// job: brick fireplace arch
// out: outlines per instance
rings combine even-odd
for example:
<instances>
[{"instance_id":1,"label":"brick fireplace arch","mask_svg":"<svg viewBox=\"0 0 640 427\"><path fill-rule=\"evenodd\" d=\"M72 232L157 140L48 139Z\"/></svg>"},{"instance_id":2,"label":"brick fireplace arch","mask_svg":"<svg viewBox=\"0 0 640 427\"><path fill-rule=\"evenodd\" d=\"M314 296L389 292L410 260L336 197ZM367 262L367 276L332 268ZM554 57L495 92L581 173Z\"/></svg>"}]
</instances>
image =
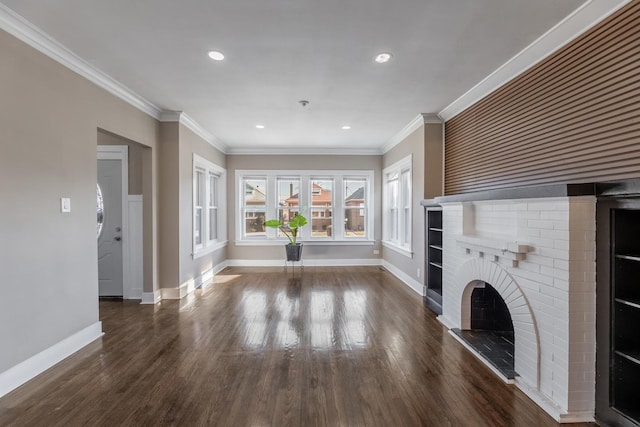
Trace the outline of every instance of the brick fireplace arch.
<instances>
[{"instance_id":1,"label":"brick fireplace arch","mask_svg":"<svg viewBox=\"0 0 640 427\"><path fill-rule=\"evenodd\" d=\"M500 295L506 304L510 313L513 322L515 343L514 366L521 380L537 389L540 389L540 353L539 336L534 316L528 301L520 287L511 275L499 264L480 258L476 258L467 261L461 265L456 275L456 285L463 290L460 303L460 325L463 330L471 329L471 296L474 289L483 285L482 281L490 284Z\"/></svg>"}]
</instances>

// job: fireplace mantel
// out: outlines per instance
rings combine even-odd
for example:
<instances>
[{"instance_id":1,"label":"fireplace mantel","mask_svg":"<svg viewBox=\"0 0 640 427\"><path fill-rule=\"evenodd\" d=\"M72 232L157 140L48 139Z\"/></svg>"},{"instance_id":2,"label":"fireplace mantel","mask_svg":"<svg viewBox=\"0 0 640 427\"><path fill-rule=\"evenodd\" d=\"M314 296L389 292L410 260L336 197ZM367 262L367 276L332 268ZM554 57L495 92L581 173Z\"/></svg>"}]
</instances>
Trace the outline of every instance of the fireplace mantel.
<instances>
[{"instance_id":1,"label":"fireplace mantel","mask_svg":"<svg viewBox=\"0 0 640 427\"><path fill-rule=\"evenodd\" d=\"M470 235L459 235L454 237L458 245L465 249L467 254L477 253L480 258L490 254L495 262L499 262L501 258L508 260L513 267L518 267L518 262L526 259L526 254L532 251L531 246L515 241L501 240L485 237Z\"/></svg>"}]
</instances>

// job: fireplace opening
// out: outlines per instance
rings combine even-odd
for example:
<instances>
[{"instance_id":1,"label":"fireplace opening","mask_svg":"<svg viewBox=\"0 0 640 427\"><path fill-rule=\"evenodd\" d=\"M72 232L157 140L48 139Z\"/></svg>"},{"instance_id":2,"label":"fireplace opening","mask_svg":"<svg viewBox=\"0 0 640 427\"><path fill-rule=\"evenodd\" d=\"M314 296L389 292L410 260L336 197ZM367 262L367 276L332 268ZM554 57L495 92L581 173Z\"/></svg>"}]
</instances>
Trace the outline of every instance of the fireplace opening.
<instances>
[{"instance_id":1,"label":"fireplace opening","mask_svg":"<svg viewBox=\"0 0 640 427\"><path fill-rule=\"evenodd\" d=\"M512 319L506 304L498 292L488 283L482 282L472 292L471 296L470 319L470 330L453 329L453 332L457 335L503 375L508 379L514 379L517 374L514 368L514 331Z\"/></svg>"}]
</instances>

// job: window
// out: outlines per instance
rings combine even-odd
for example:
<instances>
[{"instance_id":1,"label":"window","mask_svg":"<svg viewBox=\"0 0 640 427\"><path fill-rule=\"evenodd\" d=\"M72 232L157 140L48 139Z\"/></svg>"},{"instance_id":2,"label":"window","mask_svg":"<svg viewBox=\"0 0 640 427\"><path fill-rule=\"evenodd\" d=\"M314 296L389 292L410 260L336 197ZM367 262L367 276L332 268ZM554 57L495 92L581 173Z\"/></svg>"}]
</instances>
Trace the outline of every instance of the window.
<instances>
[{"instance_id":1,"label":"window","mask_svg":"<svg viewBox=\"0 0 640 427\"><path fill-rule=\"evenodd\" d=\"M203 243L203 239L204 219L203 204L205 197L204 193L205 187L205 180L204 182L205 171L200 168L196 168L194 183L194 243L197 248L202 247Z\"/></svg>"},{"instance_id":2,"label":"window","mask_svg":"<svg viewBox=\"0 0 640 427\"><path fill-rule=\"evenodd\" d=\"M373 202L370 192L374 171L247 171L237 170L236 175L237 201L236 244L265 245L279 244L286 238L280 230L264 229L263 222L267 219L277 218L285 224L291 219L300 213L308 217L309 225L300 229L300 239L306 243L325 244L373 244L373 219L369 213Z\"/></svg>"},{"instance_id":3,"label":"window","mask_svg":"<svg viewBox=\"0 0 640 427\"><path fill-rule=\"evenodd\" d=\"M367 181L362 179L344 179L344 189L343 193L344 197L344 238L356 238L365 236L367 232L367 206L366 202L367 188Z\"/></svg>"},{"instance_id":4,"label":"window","mask_svg":"<svg viewBox=\"0 0 640 427\"><path fill-rule=\"evenodd\" d=\"M332 237L333 233L333 181L332 179L310 179L311 193L311 231L312 237Z\"/></svg>"},{"instance_id":5,"label":"window","mask_svg":"<svg viewBox=\"0 0 640 427\"><path fill-rule=\"evenodd\" d=\"M97 237L99 238L103 229L104 223L104 203L103 194L101 188L99 184L97 184Z\"/></svg>"},{"instance_id":6,"label":"window","mask_svg":"<svg viewBox=\"0 0 640 427\"><path fill-rule=\"evenodd\" d=\"M383 174L383 245L404 254L408 256L412 256L412 158L409 156L384 169Z\"/></svg>"},{"instance_id":7,"label":"window","mask_svg":"<svg viewBox=\"0 0 640 427\"><path fill-rule=\"evenodd\" d=\"M193 254L194 258L211 252L222 247L226 244L226 210L224 206L224 197L226 177L225 170L201 157L194 154L193 159Z\"/></svg>"},{"instance_id":8,"label":"window","mask_svg":"<svg viewBox=\"0 0 640 427\"><path fill-rule=\"evenodd\" d=\"M208 206L209 228L209 234L208 239L211 241L217 240L218 236L218 199L218 175L217 175L209 171L209 189Z\"/></svg>"},{"instance_id":9,"label":"window","mask_svg":"<svg viewBox=\"0 0 640 427\"><path fill-rule=\"evenodd\" d=\"M243 225L242 223L243 236L249 238L266 236L264 224L266 213L266 178L245 178L242 184L243 190L242 207Z\"/></svg>"},{"instance_id":10,"label":"window","mask_svg":"<svg viewBox=\"0 0 640 427\"><path fill-rule=\"evenodd\" d=\"M300 194L300 178L277 178L278 206L278 218L282 223L286 224L300 212L300 206L299 202ZM285 234L281 230L277 230L278 237L285 237Z\"/></svg>"}]
</instances>

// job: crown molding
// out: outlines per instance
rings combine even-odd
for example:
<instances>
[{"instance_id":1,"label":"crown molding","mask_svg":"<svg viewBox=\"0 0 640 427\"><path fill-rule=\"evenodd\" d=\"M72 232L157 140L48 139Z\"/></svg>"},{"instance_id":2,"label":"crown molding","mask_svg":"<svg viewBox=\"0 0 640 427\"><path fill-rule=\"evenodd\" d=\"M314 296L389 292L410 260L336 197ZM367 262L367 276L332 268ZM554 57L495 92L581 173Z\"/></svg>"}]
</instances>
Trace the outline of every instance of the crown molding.
<instances>
[{"instance_id":1,"label":"crown molding","mask_svg":"<svg viewBox=\"0 0 640 427\"><path fill-rule=\"evenodd\" d=\"M84 60L56 40L4 5L0 2L0 28L47 56L129 104L152 117L158 119L161 113L161 109Z\"/></svg>"},{"instance_id":2,"label":"crown molding","mask_svg":"<svg viewBox=\"0 0 640 427\"><path fill-rule=\"evenodd\" d=\"M183 125L205 141L224 154L228 154L229 148L216 137L201 126L198 123L185 113L181 111L171 111L165 110L159 115L158 120L162 122L177 122Z\"/></svg>"},{"instance_id":3,"label":"crown molding","mask_svg":"<svg viewBox=\"0 0 640 427\"><path fill-rule=\"evenodd\" d=\"M85 78L99 87L159 121L168 122L178 122L182 124L215 148L226 154L227 146L224 144L185 113L180 111L167 111L163 110L84 60L60 43L6 6L0 3L0 28L74 72Z\"/></svg>"},{"instance_id":4,"label":"crown molding","mask_svg":"<svg viewBox=\"0 0 640 427\"><path fill-rule=\"evenodd\" d=\"M380 150L376 148L332 148L310 147L287 148L269 147L236 147L227 149L226 154L231 155L374 155L378 156L382 154Z\"/></svg>"},{"instance_id":5,"label":"crown molding","mask_svg":"<svg viewBox=\"0 0 640 427\"><path fill-rule=\"evenodd\" d=\"M443 121L448 121L485 97L549 56L627 4L631 0L591 0L584 4L496 70L442 110L438 115Z\"/></svg>"},{"instance_id":6,"label":"crown molding","mask_svg":"<svg viewBox=\"0 0 640 427\"><path fill-rule=\"evenodd\" d=\"M380 149L382 154L385 154L405 139L415 131L425 124L440 124L443 122L437 114L429 113L421 113L385 143Z\"/></svg>"}]
</instances>

